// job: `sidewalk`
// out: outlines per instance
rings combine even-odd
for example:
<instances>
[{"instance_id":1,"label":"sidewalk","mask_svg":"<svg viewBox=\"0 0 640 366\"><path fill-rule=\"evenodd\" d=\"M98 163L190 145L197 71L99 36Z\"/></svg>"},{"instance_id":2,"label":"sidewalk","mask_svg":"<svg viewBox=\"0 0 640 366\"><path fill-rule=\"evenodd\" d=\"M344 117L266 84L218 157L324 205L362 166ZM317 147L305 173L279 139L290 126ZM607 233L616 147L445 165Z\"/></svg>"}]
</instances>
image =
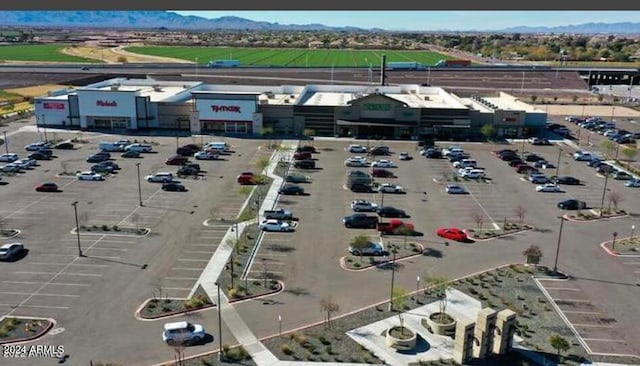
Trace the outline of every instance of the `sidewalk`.
<instances>
[{"instance_id":1,"label":"sidewalk","mask_svg":"<svg viewBox=\"0 0 640 366\"><path fill-rule=\"evenodd\" d=\"M269 366L279 364L279 360L259 341L229 301L226 295L221 291L219 306L222 318L234 336L250 355L255 363L260 366ZM189 297L193 296L200 284L211 299L217 299L218 289L216 282L223 270L233 250L227 243L230 239L235 238L236 233L229 227L219 246L211 258L191 291ZM265 210L270 210L276 206L279 196L278 192L283 182L282 178L273 173L282 157L288 160L292 156L299 141L282 141L284 149L273 153L270 159L270 163L264 171L273 181L258 212L258 219L238 223L238 232L242 233L247 226L259 221Z\"/></svg>"}]
</instances>

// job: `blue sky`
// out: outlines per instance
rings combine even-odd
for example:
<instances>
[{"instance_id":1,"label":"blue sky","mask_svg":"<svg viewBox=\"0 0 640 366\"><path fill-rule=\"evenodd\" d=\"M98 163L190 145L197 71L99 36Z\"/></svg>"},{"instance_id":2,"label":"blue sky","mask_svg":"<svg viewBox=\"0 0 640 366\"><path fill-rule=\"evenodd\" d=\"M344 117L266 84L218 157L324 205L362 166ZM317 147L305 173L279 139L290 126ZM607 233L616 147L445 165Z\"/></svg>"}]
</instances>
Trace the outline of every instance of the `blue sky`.
<instances>
[{"instance_id":1,"label":"blue sky","mask_svg":"<svg viewBox=\"0 0 640 366\"><path fill-rule=\"evenodd\" d=\"M640 22L640 11L356 11L178 11L174 12L184 15L195 15L207 18L215 18L223 16L237 16L257 21L277 22L283 24L303 24L318 23L330 26L354 26L364 28L378 28L394 30L493 30L516 26L554 26L586 23L591 22L613 23L618 22Z\"/></svg>"}]
</instances>

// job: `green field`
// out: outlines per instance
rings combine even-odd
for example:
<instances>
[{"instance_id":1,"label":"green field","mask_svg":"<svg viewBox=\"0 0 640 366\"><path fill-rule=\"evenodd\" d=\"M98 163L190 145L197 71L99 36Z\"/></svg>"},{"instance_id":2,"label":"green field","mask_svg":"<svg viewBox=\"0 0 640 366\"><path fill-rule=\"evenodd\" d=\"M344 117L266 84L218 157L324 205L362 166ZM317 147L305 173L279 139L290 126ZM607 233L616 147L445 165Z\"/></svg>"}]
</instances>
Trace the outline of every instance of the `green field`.
<instances>
[{"instance_id":1,"label":"green field","mask_svg":"<svg viewBox=\"0 0 640 366\"><path fill-rule=\"evenodd\" d=\"M370 65L376 67L380 65L382 54L387 55L387 62L412 61L420 62L426 65L433 65L441 59L449 59L452 58L438 53L427 51L364 50L336 50L314 49L288 49L211 47L161 47L149 46L147 47L127 47L126 51L140 54L167 57L193 61L198 57L198 63L205 64L212 60L232 59L240 61L241 65L264 66L313 67L366 67Z\"/></svg>"},{"instance_id":2,"label":"green field","mask_svg":"<svg viewBox=\"0 0 640 366\"><path fill-rule=\"evenodd\" d=\"M89 59L67 55L60 52L64 48L69 46L67 45L53 44L43 44L41 45L16 45L0 46L0 60L21 61L61 62L96 62L96 60Z\"/></svg>"}]
</instances>

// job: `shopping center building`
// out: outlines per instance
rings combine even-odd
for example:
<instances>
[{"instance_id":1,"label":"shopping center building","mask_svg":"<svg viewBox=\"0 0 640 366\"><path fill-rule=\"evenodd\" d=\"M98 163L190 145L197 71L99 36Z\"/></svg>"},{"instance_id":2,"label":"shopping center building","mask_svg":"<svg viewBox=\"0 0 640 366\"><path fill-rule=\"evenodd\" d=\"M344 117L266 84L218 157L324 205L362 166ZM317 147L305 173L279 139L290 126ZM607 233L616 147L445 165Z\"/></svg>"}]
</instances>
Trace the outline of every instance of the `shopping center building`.
<instances>
[{"instance_id":1,"label":"shopping center building","mask_svg":"<svg viewBox=\"0 0 640 366\"><path fill-rule=\"evenodd\" d=\"M382 86L370 85L317 85L295 86L222 85L199 82L159 81L151 79L133 79L117 78L74 89L57 90L35 100L36 117L39 126L120 132L142 132L150 130L174 130L182 133L228 135L258 135L267 130L277 134L300 136L307 130L312 130L314 135L363 137L372 136L400 139L412 139L424 137L467 139L480 138L482 125L493 124L499 135L511 137L532 136L541 133L545 126L547 114L505 93L500 93L496 96L461 98L441 88L415 85Z\"/></svg>"}]
</instances>

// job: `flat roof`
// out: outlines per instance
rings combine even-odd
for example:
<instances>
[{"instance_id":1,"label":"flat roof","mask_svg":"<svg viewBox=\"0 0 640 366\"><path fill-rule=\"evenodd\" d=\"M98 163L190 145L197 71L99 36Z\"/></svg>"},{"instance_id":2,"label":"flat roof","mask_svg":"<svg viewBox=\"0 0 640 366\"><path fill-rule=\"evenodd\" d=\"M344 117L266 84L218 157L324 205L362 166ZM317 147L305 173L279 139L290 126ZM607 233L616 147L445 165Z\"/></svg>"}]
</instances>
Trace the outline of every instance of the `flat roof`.
<instances>
[{"instance_id":1,"label":"flat roof","mask_svg":"<svg viewBox=\"0 0 640 366\"><path fill-rule=\"evenodd\" d=\"M464 109L468 109L465 105L452 98L448 98L448 95L436 94L428 94L428 95L413 93L404 93L400 94L386 94L387 96L405 103L412 108L443 108Z\"/></svg>"},{"instance_id":2,"label":"flat roof","mask_svg":"<svg viewBox=\"0 0 640 366\"><path fill-rule=\"evenodd\" d=\"M461 98L462 102L475 110L477 110L484 113L493 113L493 111L481 103L479 103L476 101L470 98Z\"/></svg>"},{"instance_id":3,"label":"flat roof","mask_svg":"<svg viewBox=\"0 0 640 366\"><path fill-rule=\"evenodd\" d=\"M362 95L353 93L345 92L331 92L323 91L319 92L315 91L310 91L306 96L304 100L301 105L308 106L347 106L349 101L362 97Z\"/></svg>"}]
</instances>

